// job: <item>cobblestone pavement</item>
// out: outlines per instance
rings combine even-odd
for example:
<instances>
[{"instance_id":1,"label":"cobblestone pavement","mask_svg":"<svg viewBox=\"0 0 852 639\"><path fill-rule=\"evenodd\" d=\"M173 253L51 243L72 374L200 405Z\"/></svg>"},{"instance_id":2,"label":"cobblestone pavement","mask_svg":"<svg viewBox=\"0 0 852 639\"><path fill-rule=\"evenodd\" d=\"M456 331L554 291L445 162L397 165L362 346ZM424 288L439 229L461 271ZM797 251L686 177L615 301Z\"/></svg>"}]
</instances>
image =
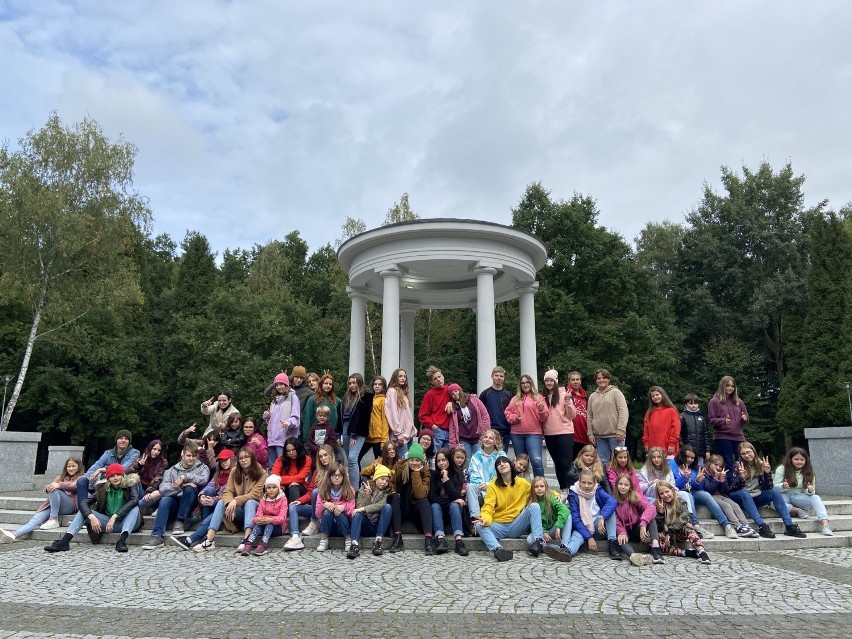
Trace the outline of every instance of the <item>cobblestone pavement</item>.
<instances>
[{"instance_id":1,"label":"cobblestone pavement","mask_svg":"<svg viewBox=\"0 0 852 639\"><path fill-rule=\"evenodd\" d=\"M377 558L367 555L351 563L339 551L286 553L278 550L262 558L243 558L224 548L202 556L168 547L148 552L132 546L129 555L116 554L111 547L75 544L70 552L48 555L35 543L0 546L0 639L108 638L285 637L488 637L620 637L682 636L767 637L775 634L802 637L848 637L852 616L852 548L715 554L709 567L689 559L668 558L665 565L640 568L602 556L582 555L569 564L517 555L513 561L499 564L482 552L463 558L451 554L430 558L415 550Z\"/></svg>"}]
</instances>

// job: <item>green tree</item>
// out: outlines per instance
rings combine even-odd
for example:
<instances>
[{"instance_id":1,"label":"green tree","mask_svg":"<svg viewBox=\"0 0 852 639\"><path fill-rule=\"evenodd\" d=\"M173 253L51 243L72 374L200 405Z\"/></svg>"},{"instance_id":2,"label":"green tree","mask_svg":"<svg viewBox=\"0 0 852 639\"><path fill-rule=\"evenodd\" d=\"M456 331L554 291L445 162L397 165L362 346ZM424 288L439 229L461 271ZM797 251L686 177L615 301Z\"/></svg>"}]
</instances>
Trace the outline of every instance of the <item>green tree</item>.
<instances>
[{"instance_id":1,"label":"green tree","mask_svg":"<svg viewBox=\"0 0 852 639\"><path fill-rule=\"evenodd\" d=\"M839 214L815 215L808 225L810 264L807 276L807 305L804 315L792 314L787 319L788 372L783 381L778 402L778 421L788 435L801 436L803 427L844 424L849 421L847 398L842 382L847 380L850 366L848 356L844 356L843 324L852 313L848 291L852 282L852 231Z\"/></svg>"},{"instance_id":2,"label":"green tree","mask_svg":"<svg viewBox=\"0 0 852 639\"><path fill-rule=\"evenodd\" d=\"M392 206L388 211L382 225L385 226L402 222L412 221L421 218L418 214L411 209L409 199L409 195L406 191L401 197L399 201Z\"/></svg>"},{"instance_id":3,"label":"green tree","mask_svg":"<svg viewBox=\"0 0 852 639\"><path fill-rule=\"evenodd\" d=\"M132 190L133 167L136 149L130 142L108 140L97 123L88 118L67 128L54 113L41 129L28 132L15 151L5 144L0 149L0 240L5 248L0 254L0 269L5 284L12 285L31 310L31 319L16 381L0 426L0 430L7 428L22 390L35 344L46 338L72 334L75 323L93 310L138 305L143 300L132 252L141 229L147 226L150 216L146 201Z\"/></svg>"}]
</instances>

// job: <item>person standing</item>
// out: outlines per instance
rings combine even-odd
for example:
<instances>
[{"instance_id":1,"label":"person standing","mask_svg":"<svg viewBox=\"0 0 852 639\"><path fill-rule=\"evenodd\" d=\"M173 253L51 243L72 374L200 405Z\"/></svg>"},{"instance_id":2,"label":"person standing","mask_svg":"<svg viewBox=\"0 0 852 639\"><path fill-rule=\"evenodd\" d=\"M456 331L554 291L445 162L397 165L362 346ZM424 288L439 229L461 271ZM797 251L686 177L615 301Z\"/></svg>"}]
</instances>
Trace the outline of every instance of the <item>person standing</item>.
<instances>
[{"instance_id":1,"label":"person standing","mask_svg":"<svg viewBox=\"0 0 852 639\"><path fill-rule=\"evenodd\" d=\"M572 420L574 428L573 441L575 447L580 447L591 444L588 437L587 410L587 394L585 390L582 386L582 378L580 373L576 371L571 371L568 376L568 382L566 385L566 392L568 392L576 411L576 415Z\"/></svg>"},{"instance_id":2,"label":"person standing","mask_svg":"<svg viewBox=\"0 0 852 639\"><path fill-rule=\"evenodd\" d=\"M588 437L591 443L596 445L597 453L603 464L608 464L614 447L624 445L626 437L626 429L628 421L628 410L626 400L622 392L616 387L611 384L612 376L608 369L600 368L595 373L595 382L598 388L588 398L587 408L588 426Z\"/></svg>"},{"instance_id":3,"label":"person standing","mask_svg":"<svg viewBox=\"0 0 852 639\"><path fill-rule=\"evenodd\" d=\"M549 454L554 462L555 470L560 489L566 497L571 484L569 480L569 472L574 459L573 452L573 419L576 415L576 410L569 393L559 387L557 370L550 369L544 374L544 390L542 394L545 402L549 409L549 415L543 426L543 433Z\"/></svg>"},{"instance_id":4,"label":"person standing","mask_svg":"<svg viewBox=\"0 0 852 639\"><path fill-rule=\"evenodd\" d=\"M739 398L735 380L730 376L723 376L720 381L716 392L708 405L708 420L713 427L713 436L716 452L723 457L726 468L733 469L735 460L739 457L738 453L741 443L745 441L744 430L744 424L748 422L749 416L745 403Z\"/></svg>"},{"instance_id":5,"label":"person standing","mask_svg":"<svg viewBox=\"0 0 852 639\"><path fill-rule=\"evenodd\" d=\"M453 409L449 406L450 400L448 387L444 383L444 377L440 369L431 365L426 372L427 377L432 386L424 395L418 414L419 419L423 428L427 428L433 430L433 451L449 446L449 414Z\"/></svg>"},{"instance_id":6,"label":"person standing","mask_svg":"<svg viewBox=\"0 0 852 639\"><path fill-rule=\"evenodd\" d=\"M505 415L505 411L513 397L512 393L504 388L505 374L505 368L498 366L491 371L492 385L480 393L479 399L485 406L489 416L492 428L499 433L505 446L506 453L510 442L511 427Z\"/></svg>"}]
</instances>

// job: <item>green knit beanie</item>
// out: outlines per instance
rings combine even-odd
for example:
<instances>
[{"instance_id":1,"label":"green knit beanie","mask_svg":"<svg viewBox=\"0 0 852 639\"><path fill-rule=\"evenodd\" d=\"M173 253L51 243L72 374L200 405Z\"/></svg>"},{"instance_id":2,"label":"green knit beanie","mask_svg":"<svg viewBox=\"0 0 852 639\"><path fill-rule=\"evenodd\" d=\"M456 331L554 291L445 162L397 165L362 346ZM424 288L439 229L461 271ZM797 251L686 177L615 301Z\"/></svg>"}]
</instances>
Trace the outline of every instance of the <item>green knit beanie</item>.
<instances>
[{"instance_id":1,"label":"green knit beanie","mask_svg":"<svg viewBox=\"0 0 852 639\"><path fill-rule=\"evenodd\" d=\"M413 443L409 449L407 455L407 459L415 458L420 460L421 462L425 463L425 455L424 451L422 447L419 443Z\"/></svg>"}]
</instances>

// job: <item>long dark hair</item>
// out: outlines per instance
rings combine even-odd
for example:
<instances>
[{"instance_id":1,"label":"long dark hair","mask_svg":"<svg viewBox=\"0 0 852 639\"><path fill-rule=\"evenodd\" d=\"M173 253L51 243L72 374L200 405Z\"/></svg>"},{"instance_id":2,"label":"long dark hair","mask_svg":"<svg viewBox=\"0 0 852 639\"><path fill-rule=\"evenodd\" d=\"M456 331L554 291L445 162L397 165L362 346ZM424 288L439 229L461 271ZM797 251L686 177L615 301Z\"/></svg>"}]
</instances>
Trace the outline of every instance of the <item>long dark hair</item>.
<instances>
[{"instance_id":1,"label":"long dark hair","mask_svg":"<svg viewBox=\"0 0 852 639\"><path fill-rule=\"evenodd\" d=\"M143 454L147 456L147 462L141 468L139 475L143 485L147 487L156 476L163 474L169 465L164 444L161 440L155 439L148 443ZM160 447L160 454L153 462L151 459L151 451L158 443Z\"/></svg>"},{"instance_id":2,"label":"long dark hair","mask_svg":"<svg viewBox=\"0 0 852 639\"><path fill-rule=\"evenodd\" d=\"M495 461L495 470L498 461L502 459L506 459L509 463L511 474L511 485L514 486L517 472L511 460L505 455L499 455ZM495 483L501 487L506 487L507 485L504 480L501 473L498 470L496 473L496 479Z\"/></svg>"},{"instance_id":3,"label":"long dark hair","mask_svg":"<svg viewBox=\"0 0 852 639\"><path fill-rule=\"evenodd\" d=\"M303 443L299 437L290 437L285 441L282 468L286 462L292 471L292 463L289 457L287 457L286 450L287 446L291 445L295 448L297 455L295 461L295 469L297 470L303 467L306 461L306 451Z\"/></svg>"},{"instance_id":4,"label":"long dark hair","mask_svg":"<svg viewBox=\"0 0 852 639\"><path fill-rule=\"evenodd\" d=\"M698 456L693 446L689 444L683 444L675 458L675 460L678 466L686 464L685 452L692 452L694 457L692 463L687 466L692 470L698 470Z\"/></svg>"},{"instance_id":5,"label":"long dark hair","mask_svg":"<svg viewBox=\"0 0 852 639\"><path fill-rule=\"evenodd\" d=\"M364 378L360 373L354 372L347 379L347 389L343 396L343 403L345 410L350 412L353 411L364 392L365 388ZM350 392L348 385L348 380L354 379L356 383L356 388L355 392Z\"/></svg>"},{"instance_id":6,"label":"long dark hair","mask_svg":"<svg viewBox=\"0 0 852 639\"><path fill-rule=\"evenodd\" d=\"M788 451L783 460L784 474L784 478L788 483L791 488L797 486L796 469L792 463L792 458L797 455L801 455L806 460L804 465L800 472L802 473L802 480L805 485L814 483L815 475L809 455L803 448L793 447Z\"/></svg>"}]
</instances>

